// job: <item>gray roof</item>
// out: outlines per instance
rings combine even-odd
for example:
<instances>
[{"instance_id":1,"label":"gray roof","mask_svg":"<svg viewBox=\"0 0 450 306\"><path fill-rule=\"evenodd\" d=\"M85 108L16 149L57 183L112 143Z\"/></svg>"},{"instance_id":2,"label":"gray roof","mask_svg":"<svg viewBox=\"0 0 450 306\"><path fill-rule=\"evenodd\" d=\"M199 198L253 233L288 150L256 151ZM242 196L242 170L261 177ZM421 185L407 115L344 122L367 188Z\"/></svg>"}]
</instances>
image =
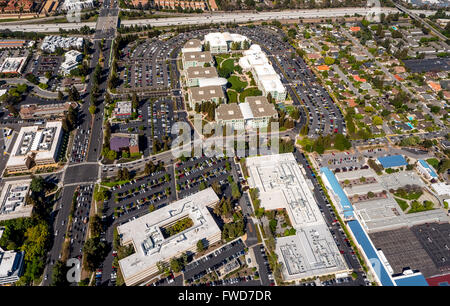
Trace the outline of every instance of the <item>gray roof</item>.
<instances>
[{"instance_id":1,"label":"gray roof","mask_svg":"<svg viewBox=\"0 0 450 306\"><path fill-rule=\"evenodd\" d=\"M188 61L194 61L201 62L205 63L212 62L212 57L210 52L208 51L204 52L187 52L183 53L182 58L183 58L183 62Z\"/></svg>"},{"instance_id":2,"label":"gray roof","mask_svg":"<svg viewBox=\"0 0 450 306\"><path fill-rule=\"evenodd\" d=\"M186 71L186 75L188 79L195 78L216 78L219 76L215 67L188 67Z\"/></svg>"},{"instance_id":3,"label":"gray roof","mask_svg":"<svg viewBox=\"0 0 450 306\"><path fill-rule=\"evenodd\" d=\"M207 86L203 87L193 87L188 89L189 94L192 100L197 101L207 100L211 100L213 98L223 98L224 100L225 96L223 90L221 86Z\"/></svg>"},{"instance_id":4,"label":"gray roof","mask_svg":"<svg viewBox=\"0 0 450 306\"><path fill-rule=\"evenodd\" d=\"M237 103L232 103L228 104L222 104L217 107L216 112L216 116L218 120L225 120L223 121L231 120L235 120L244 119L243 115L239 106Z\"/></svg>"}]
</instances>

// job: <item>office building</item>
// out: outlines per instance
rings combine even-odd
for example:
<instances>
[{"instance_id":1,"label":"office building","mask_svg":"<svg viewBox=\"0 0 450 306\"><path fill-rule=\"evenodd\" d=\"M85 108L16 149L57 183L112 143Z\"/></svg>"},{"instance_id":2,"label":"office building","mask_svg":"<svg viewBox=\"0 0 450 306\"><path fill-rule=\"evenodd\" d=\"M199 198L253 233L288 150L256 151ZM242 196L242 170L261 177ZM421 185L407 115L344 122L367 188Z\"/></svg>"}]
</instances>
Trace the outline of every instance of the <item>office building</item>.
<instances>
[{"instance_id":1,"label":"office building","mask_svg":"<svg viewBox=\"0 0 450 306\"><path fill-rule=\"evenodd\" d=\"M52 122L47 122L44 127L38 126L30 126L21 128L6 165L6 170L10 173L27 171L36 166L39 167L53 165L57 164L57 159L62 138L62 124L59 120Z\"/></svg>"},{"instance_id":2,"label":"office building","mask_svg":"<svg viewBox=\"0 0 450 306\"><path fill-rule=\"evenodd\" d=\"M126 285L136 285L151 279L159 274L157 263L162 262L169 263L172 258L179 257L184 253L192 254L196 252L197 243L200 239L208 246L221 240L221 231L208 210L218 203L219 199L212 188L208 188L138 218L120 226L117 229L122 245L133 245L135 253L119 261L120 266ZM190 226L179 232L168 236L167 232L168 228L180 221L189 219Z\"/></svg>"}]
</instances>

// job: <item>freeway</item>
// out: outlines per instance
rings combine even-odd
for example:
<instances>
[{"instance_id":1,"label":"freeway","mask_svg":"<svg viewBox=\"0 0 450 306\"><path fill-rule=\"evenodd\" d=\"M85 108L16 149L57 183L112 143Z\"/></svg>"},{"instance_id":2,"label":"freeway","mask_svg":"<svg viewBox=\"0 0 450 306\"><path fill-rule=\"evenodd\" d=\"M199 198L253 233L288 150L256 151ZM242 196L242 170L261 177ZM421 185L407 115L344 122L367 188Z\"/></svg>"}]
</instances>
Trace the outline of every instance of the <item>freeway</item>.
<instances>
[{"instance_id":1,"label":"freeway","mask_svg":"<svg viewBox=\"0 0 450 306\"><path fill-rule=\"evenodd\" d=\"M394 1L395 6L401 11L409 15L411 18L416 20L420 22L434 34L440 38L441 39L445 41L448 39L447 37L434 28L429 24L422 18L417 15L418 14L422 14L419 12L414 12L395 2Z\"/></svg>"},{"instance_id":2,"label":"freeway","mask_svg":"<svg viewBox=\"0 0 450 306\"><path fill-rule=\"evenodd\" d=\"M137 20L125 20L121 23L125 26L138 25L165 26L184 25L220 23L259 21L264 21L281 19L285 20L289 19L310 18L330 18L350 16L356 14L363 15L367 15L367 8L334 8L332 9L315 9L293 10L285 10L281 13L276 11L251 13L247 12L241 13L237 12L206 15L202 15L193 17L186 17L182 19L178 18L160 18ZM379 9L386 14L398 12L397 9L384 7Z\"/></svg>"},{"instance_id":3,"label":"freeway","mask_svg":"<svg viewBox=\"0 0 450 306\"><path fill-rule=\"evenodd\" d=\"M216 23L244 22L255 21L264 21L280 19L280 11L273 11L271 12L260 12L250 13L246 12L242 13L234 12L230 13L208 14L197 15L190 17L159 18L135 20L126 20L122 21L123 26L140 25L163 26L194 25ZM317 18L330 18L350 16L356 14L363 15L367 15L367 8L362 7L360 8L344 8L322 9L286 10L282 12L282 19ZM0 24L0 30L56 33L61 29L67 30L79 29L85 25L92 29L98 29L98 24L94 22L81 23L64 23L46 24L42 25L38 24ZM384 7L379 10L386 14L398 12L398 9ZM99 18L100 22L105 22L104 18ZM111 31L111 37L114 35Z\"/></svg>"}]
</instances>

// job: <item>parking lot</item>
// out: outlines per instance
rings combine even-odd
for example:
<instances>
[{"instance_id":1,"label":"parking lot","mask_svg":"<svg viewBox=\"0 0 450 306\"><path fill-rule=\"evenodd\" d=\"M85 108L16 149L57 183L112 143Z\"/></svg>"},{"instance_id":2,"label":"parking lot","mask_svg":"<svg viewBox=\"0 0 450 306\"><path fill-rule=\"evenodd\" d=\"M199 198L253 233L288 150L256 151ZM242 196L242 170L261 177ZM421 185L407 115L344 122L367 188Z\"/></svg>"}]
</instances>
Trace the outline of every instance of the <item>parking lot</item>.
<instances>
[{"instance_id":1,"label":"parking lot","mask_svg":"<svg viewBox=\"0 0 450 306\"><path fill-rule=\"evenodd\" d=\"M218 269L222 266L234 259L245 254L245 246L242 240L238 239L210 253L195 261L188 264L184 269L184 277L188 285L193 284L195 281L200 279L207 274L212 272ZM226 282L222 284L226 284Z\"/></svg>"},{"instance_id":2,"label":"parking lot","mask_svg":"<svg viewBox=\"0 0 450 306\"><path fill-rule=\"evenodd\" d=\"M123 80L120 89L125 90L128 88L146 90L159 90L166 89L171 87L171 81L169 63L170 65L169 57L167 53L168 47L163 41L157 40L147 40L145 41L131 44L123 50L123 56L120 61L119 70L120 79Z\"/></svg>"},{"instance_id":3,"label":"parking lot","mask_svg":"<svg viewBox=\"0 0 450 306\"><path fill-rule=\"evenodd\" d=\"M228 163L228 167L232 167L232 162L223 157L210 157L212 158L202 157L199 158L195 157L191 160L183 163L180 162L175 165L175 172L177 179L177 183L180 187L178 192L179 198L183 198L198 191L200 184L203 183L206 187L211 186L214 181L218 182L221 187L228 184L227 177L231 175L231 171L226 170L226 166Z\"/></svg>"},{"instance_id":4,"label":"parking lot","mask_svg":"<svg viewBox=\"0 0 450 306\"><path fill-rule=\"evenodd\" d=\"M258 270L262 286L273 286L274 284L274 278L269 265L267 255L263 245L258 245L253 247L253 251L259 268Z\"/></svg>"},{"instance_id":5,"label":"parking lot","mask_svg":"<svg viewBox=\"0 0 450 306\"><path fill-rule=\"evenodd\" d=\"M139 215L148 213L151 204L154 210L160 208L175 200L175 191L173 188L173 178L170 172L163 171L159 171L148 176L111 188L111 198L108 202L108 217L110 216L114 219L118 219L121 223L125 223Z\"/></svg>"}]
</instances>

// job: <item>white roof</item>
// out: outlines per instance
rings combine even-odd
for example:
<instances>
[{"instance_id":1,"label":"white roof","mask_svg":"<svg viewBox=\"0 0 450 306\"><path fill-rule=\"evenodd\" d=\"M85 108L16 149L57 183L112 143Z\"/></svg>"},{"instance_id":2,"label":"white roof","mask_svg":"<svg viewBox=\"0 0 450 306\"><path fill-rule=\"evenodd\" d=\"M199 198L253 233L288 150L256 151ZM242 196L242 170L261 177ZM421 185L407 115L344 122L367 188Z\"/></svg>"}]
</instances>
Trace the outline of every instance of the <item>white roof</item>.
<instances>
[{"instance_id":1,"label":"white roof","mask_svg":"<svg viewBox=\"0 0 450 306\"><path fill-rule=\"evenodd\" d=\"M178 255L196 245L199 240L211 237L216 235L220 235L221 231L212 217L207 207L217 203L219 199L211 187L209 188L172 203L153 212L147 214L123 225L117 228L123 243L132 242L136 252L133 254L119 261L122 273L126 279L144 271L150 268L160 261L166 261L173 257ZM166 238L164 238L160 228L173 223L188 216L193 220L194 225L182 232Z\"/></svg>"},{"instance_id":2,"label":"white roof","mask_svg":"<svg viewBox=\"0 0 450 306\"><path fill-rule=\"evenodd\" d=\"M249 103L240 103L239 106L241 110L243 116L245 120L249 119L253 119L253 117L254 117L250 107Z\"/></svg>"},{"instance_id":3,"label":"white roof","mask_svg":"<svg viewBox=\"0 0 450 306\"><path fill-rule=\"evenodd\" d=\"M345 263L329 231L326 223L319 210L318 205L312 193L312 183L306 178L292 153L286 153L246 158L246 164L250 175L248 180L250 188L258 188L262 207L268 210L278 209L282 208L286 210L292 225L296 230L296 235L276 238L276 252L280 261L283 262L283 273L286 280L310 277L315 275L332 274L346 269Z\"/></svg>"},{"instance_id":4,"label":"white roof","mask_svg":"<svg viewBox=\"0 0 450 306\"><path fill-rule=\"evenodd\" d=\"M224 86L228 83L227 79L219 77L215 78L199 78L199 87L214 86Z\"/></svg>"},{"instance_id":5,"label":"white roof","mask_svg":"<svg viewBox=\"0 0 450 306\"><path fill-rule=\"evenodd\" d=\"M227 42L242 42L248 39L246 37L239 34L231 34L228 32L215 32L211 33L205 34L204 41L209 43L211 47L226 47L228 46Z\"/></svg>"},{"instance_id":6,"label":"white roof","mask_svg":"<svg viewBox=\"0 0 450 306\"><path fill-rule=\"evenodd\" d=\"M450 185L449 185L445 183L436 183L431 185L432 187L439 196L444 196L446 195L450 196Z\"/></svg>"},{"instance_id":7,"label":"white roof","mask_svg":"<svg viewBox=\"0 0 450 306\"><path fill-rule=\"evenodd\" d=\"M260 81L260 82L262 86L266 92L276 91L280 93L282 93L286 91L279 78L271 77L268 79L264 79Z\"/></svg>"},{"instance_id":8,"label":"white roof","mask_svg":"<svg viewBox=\"0 0 450 306\"><path fill-rule=\"evenodd\" d=\"M35 160L50 159L56 159L56 155L59 137L61 136L62 128L62 121L54 121L52 122L47 122L45 127L43 129L39 126L34 126L22 127L19 132L19 134L15 142L6 166L7 168L11 166L25 165L28 153L24 154L20 154L24 145L24 141L27 137L32 140L30 148L27 152L35 151ZM43 131L47 129L51 129L51 134ZM46 142L50 139L51 139L51 143ZM26 136L27 133L30 136Z\"/></svg>"}]
</instances>

